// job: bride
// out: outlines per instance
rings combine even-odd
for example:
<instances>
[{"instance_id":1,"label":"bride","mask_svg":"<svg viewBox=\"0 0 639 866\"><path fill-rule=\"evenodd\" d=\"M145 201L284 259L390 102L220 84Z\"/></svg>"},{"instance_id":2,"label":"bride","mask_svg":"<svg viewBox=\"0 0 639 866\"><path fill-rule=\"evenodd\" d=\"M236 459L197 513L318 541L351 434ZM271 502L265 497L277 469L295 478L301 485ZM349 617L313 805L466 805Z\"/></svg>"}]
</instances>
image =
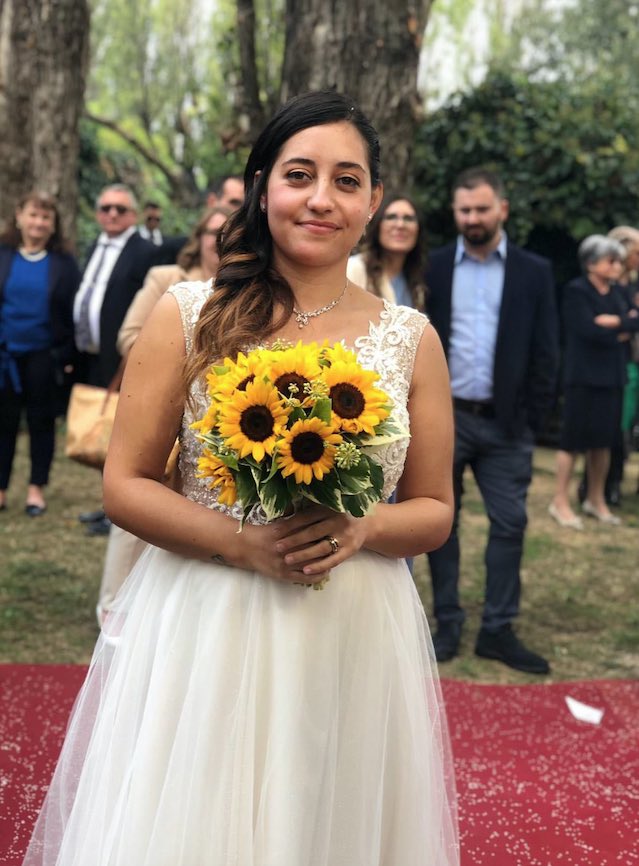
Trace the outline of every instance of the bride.
<instances>
[{"instance_id":1,"label":"bride","mask_svg":"<svg viewBox=\"0 0 639 866\"><path fill-rule=\"evenodd\" d=\"M437 336L423 314L381 300L345 279L347 258L382 199L378 143L374 129L348 97L322 92L296 97L280 109L259 136L245 170L246 203L226 224L216 282L177 284L158 303L129 356L104 481L104 506L114 522L150 543L124 585L103 628L86 681L76 702L60 760L25 860L27 866L453 866L459 862L452 765L431 642L423 611L404 558L437 548L448 538L452 519L452 419L446 366ZM199 445L189 425L207 409L203 376L211 363L260 342L341 341L356 352L360 364L380 374L378 385L393 397L393 413L412 435L379 450L387 498L397 487L397 502L379 504L370 515L358 519L317 506L269 524L256 513L239 534L236 507L227 507L196 473ZM179 432L182 495L161 485L164 463ZM332 579L320 593L303 586L320 581L328 570Z\"/></svg>"}]
</instances>

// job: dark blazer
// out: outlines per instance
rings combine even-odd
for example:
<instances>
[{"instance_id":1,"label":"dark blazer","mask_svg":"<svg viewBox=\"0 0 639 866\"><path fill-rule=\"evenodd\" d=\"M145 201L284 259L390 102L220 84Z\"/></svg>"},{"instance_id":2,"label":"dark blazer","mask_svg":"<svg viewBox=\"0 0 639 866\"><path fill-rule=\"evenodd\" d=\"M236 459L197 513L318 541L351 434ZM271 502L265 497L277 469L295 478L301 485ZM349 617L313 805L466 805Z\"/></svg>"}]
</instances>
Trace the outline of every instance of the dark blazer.
<instances>
[{"instance_id":1,"label":"dark blazer","mask_svg":"<svg viewBox=\"0 0 639 866\"><path fill-rule=\"evenodd\" d=\"M497 421L508 436L519 437L528 425L536 432L542 428L555 399L559 355L558 342L558 319L551 268L548 260L526 251L508 242L503 289L496 344L493 380L494 404ZM452 243L431 253L426 275L427 293L427 312L442 341L446 355L449 347L454 263L456 244Z\"/></svg>"},{"instance_id":2,"label":"dark blazer","mask_svg":"<svg viewBox=\"0 0 639 866\"><path fill-rule=\"evenodd\" d=\"M116 347L117 334L134 296L142 286L148 269L152 266L156 248L153 244L141 237L136 231L129 238L116 262L108 281L100 313L100 342L99 361L101 377L105 385L110 382L118 368L121 359ZM85 267L89 262L97 244L97 239L88 251Z\"/></svg>"},{"instance_id":3,"label":"dark blazer","mask_svg":"<svg viewBox=\"0 0 639 866\"><path fill-rule=\"evenodd\" d=\"M73 361L74 354L73 301L80 283L80 272L75 259L71 254L56 252L49 252L49 303L50 325L52 337L52 352L56 366L63 366ZM10 272L12 261L17 250L5 245L0 245L0 305L3 301L4 287Z\"/></svg>"},{"instance_id":4,"label":"dark blazer","mask_svg":"<svg viewBox=\"0 0 639 866\"><path fill-rule=\"evenodd\" d=\"M626 375L627 344L618 340L618 335L623 332L637 332L639 328L639 317L628 316L628 303L622 288L612 285L609 295L601 295L588 279L582 276L571 281L563 290L562 315L565 337L564 366L564 384L597 387L623 387ZM621 326L615 329L605 328L595 324L594 319L598 314L613 314L621 317Z\"/></svg>"}]
</instances>

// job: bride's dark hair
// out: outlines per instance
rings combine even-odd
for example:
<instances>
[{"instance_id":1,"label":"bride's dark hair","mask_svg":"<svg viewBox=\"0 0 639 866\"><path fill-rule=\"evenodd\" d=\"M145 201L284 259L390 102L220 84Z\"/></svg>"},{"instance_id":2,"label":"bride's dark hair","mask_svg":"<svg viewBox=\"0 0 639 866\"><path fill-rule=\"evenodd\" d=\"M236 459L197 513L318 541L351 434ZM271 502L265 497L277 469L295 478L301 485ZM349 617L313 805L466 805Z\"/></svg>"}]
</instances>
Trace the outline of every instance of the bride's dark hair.
<instances>
[{"instance_id":1,"label":"bride's dark hair","mask_svg":"<svg viewBox=\"0 0 639 866\"><path fill-rule=\"evenodd\" d=\"M372 187L380 184L380 148L376 131L351 98L333 91L321 91L304 94L293 98L280 108L259 136L248 159L244 175L245 201L238 211L227 220L219 243L220 260L215 280L215 291L203 306L194 334L193 350L187 361L185 374L187 390L204 372L210 364L226 356L234 357L241 349L266 339L283 326L292 314L294 299L289 283L272 266L272 241L266 215L260 208L260 198L265 192L271 170L284 144L296 133L313 126L346 121L354 124L366 145ZM281 304L282 314L274 321L275 303Z\"/></svg>"}]
</instances>

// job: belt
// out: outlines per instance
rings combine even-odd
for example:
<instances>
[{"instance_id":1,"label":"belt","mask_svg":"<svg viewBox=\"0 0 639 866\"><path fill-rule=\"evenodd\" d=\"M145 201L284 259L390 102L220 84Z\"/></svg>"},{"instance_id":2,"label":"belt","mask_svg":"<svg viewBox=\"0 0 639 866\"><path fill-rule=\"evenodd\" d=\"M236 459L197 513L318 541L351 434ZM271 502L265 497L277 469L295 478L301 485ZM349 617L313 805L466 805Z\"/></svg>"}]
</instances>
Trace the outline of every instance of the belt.
<instances>
[{"instance_id":1,"label":"belt","mask_svg":"<svg viewBox=\"0 0 639 866\"><path fill-rule=\"evenodd\" d=\"M496 418L495 408L493 403L487 402L468 400L456 397L453 397L453 404L455 409L480 417L492 419Z\"/></svg>"}]
</instances>

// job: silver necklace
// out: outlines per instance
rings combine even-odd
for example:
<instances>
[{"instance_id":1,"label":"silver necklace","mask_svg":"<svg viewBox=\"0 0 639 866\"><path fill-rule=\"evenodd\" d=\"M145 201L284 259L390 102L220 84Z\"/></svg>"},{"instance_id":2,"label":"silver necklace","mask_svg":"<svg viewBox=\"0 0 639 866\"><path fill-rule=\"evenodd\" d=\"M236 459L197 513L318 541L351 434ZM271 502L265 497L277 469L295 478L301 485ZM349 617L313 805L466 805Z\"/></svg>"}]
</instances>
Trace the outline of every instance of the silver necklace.
<instances>
[{"instance_id":1,"label":"silver necklace","mask_svg":"<svg viewBox=\"0 0 639 866\"><path fill-rule=\"evenodd\" d=\"M48 255L48 251L45 249L40 250L36 252L28 252L24 247L20 247L19 252L27 261L32 262L37 262L42 260Z\"/></svg>"},{"instance_id":2,"label":"silver necklace","mask_svg":"<svg viewBox=\"0 0 639 866\"><path fill-rule=\"evenodd\" d=\"M294 316L299 328L301 329L308 325L310 319L315 318L323 314L328 312L338 305L344 296L348 285L348 279L339 296L338 296L329 303L321 307L311 311L300 311L294 305L293 310Z\"/></svg>"}]
</instances>

